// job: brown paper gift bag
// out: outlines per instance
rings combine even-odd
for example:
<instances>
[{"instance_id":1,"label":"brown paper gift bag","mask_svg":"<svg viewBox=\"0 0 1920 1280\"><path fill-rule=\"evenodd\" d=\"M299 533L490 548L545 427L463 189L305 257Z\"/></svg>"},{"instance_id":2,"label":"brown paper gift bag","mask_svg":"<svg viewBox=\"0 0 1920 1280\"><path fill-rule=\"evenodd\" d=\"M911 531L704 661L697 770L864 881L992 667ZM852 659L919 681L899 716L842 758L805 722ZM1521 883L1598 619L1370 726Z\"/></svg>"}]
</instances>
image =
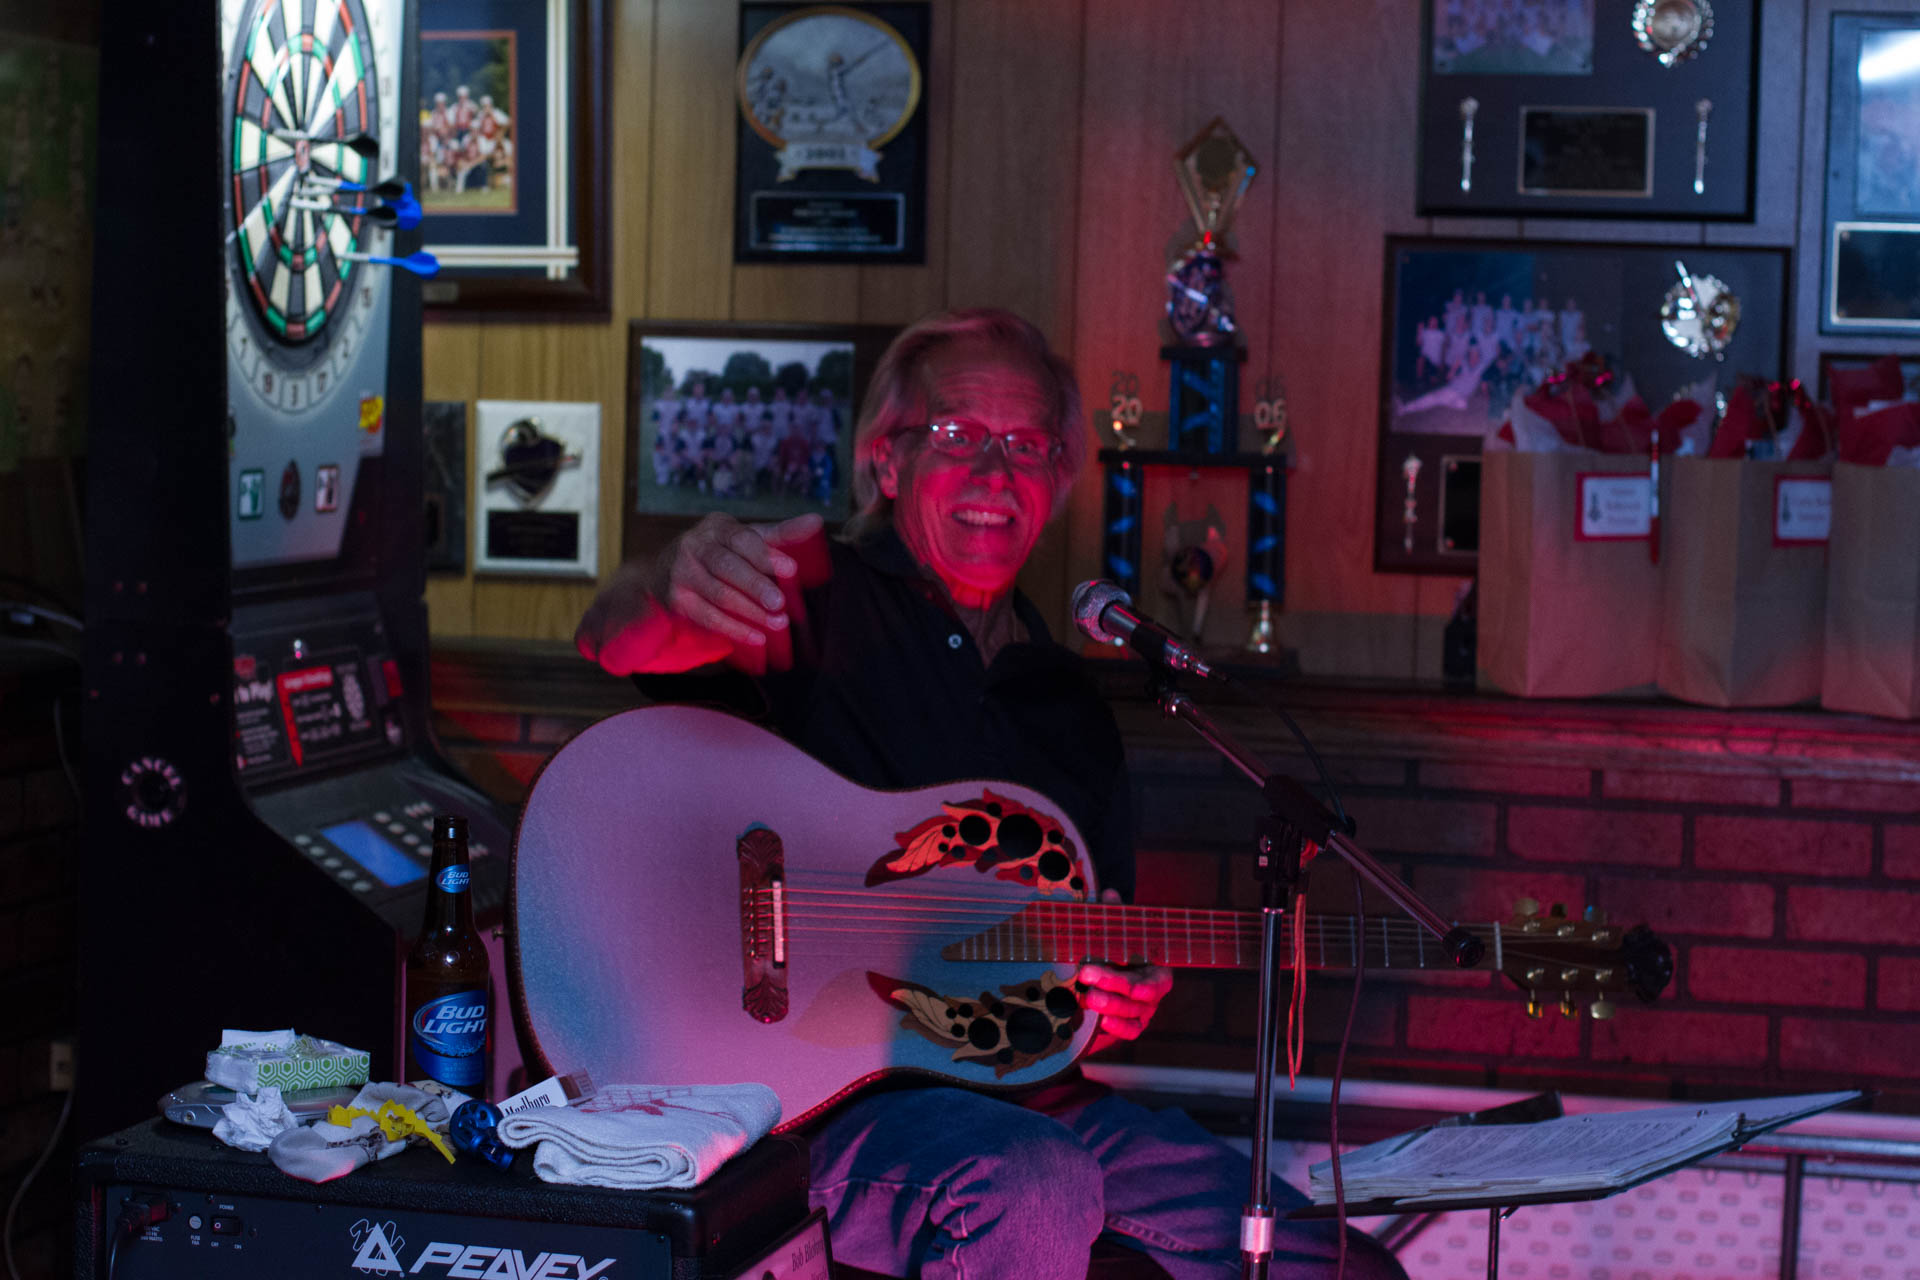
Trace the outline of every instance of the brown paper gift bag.
<instances>
[{"instance_id":1,"label":"brown paper gift bag","mask_svg":"<svg viewBox=\"0 0 1920 1280\"><path fill-rule=\"evenodd\" d=\"M1870 467L1841 462L1834 465L1833 511L1821 703L1829 709L1908 719L1920 717L1920 469L1905 467Z\"/></svg>"},{"instance_id":2,"label":"brown paper gift bag","mask_svg":"<svg viewBox=\"0 0 1920 1280\"><path fill-rule=\"evenodd\" d=\"M1659 577L1646 540L1578 541L1578 478L1582 473L1647 474L1647 458L1579 450L1563 452L1496 452L1485 455L1482 472L1479 584L1478 662L1481 684L1523 696L1580 697L1649 688L1654 681L1659 609Z\"/></svg>"},{"instance_id":3,"label":"brown paper gift bag","mask_svg":"<svg viewBox=\"0 0 1920 1280\"><path fill-rule=\"evenodd\" d=\"M1776 527L1776 479L1783 476L1822 479L1831 473L1825 462L1754 461L1689 457L1663 464L1661 575L1663 599L1657 675L1661 691L1690 702L1722 707L1784 705L1817 698L1821 690L1827 575L1825 542L1795 542L1791 519L1783 530Z\"/></svg>"}]
</instances>

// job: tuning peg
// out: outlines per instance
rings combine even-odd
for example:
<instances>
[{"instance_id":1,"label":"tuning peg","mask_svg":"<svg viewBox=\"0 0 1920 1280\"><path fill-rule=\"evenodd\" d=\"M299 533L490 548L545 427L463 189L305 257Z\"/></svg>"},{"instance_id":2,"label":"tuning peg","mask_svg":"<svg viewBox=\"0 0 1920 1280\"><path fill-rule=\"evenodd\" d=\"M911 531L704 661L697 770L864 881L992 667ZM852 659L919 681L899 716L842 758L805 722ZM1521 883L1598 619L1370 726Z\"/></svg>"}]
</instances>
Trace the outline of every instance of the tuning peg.
<instances>
[{"instance_id":1,"label":"tuning peg","mask_svg":"<svg viewBox=\"0 0 1920 1280\"><path fill-rule=\"evenodd\" d=\"M1589 905L1585 910L1583 914L1587 923L1598 926L1603 926L1608 923L1608 917L1605 911L1595 906Z\"/></svg>"},{"instance_id":2,"label":"tuning peg","mask_svg":"<svg viewBox=\"0 0 1920 1280\"><path fill-rule=\"evenodd\" d=\"M1608 1020L1613 1017L1615 1010L1613 1003L1604 999L1596 999L1589 1007L1589 1015L1596 1020Z\"/></svg>"},{"instance_id":3,"label":"tuning peg","mask_svg":"<svg viewBox=\"0 0 1920 1280\"><path fill-rule=\"evenodd\" d=\"M1526 971L1525 977L1529 986L1536 987L1544 985L1546 974L1544 967L1533 967Z\"/></svg>"},{"instance_id":4,"label":"tuning peg","mask_svg":"<svg viewBox=\"0 0 1920 1280\"><path fill-rule=\"evenodd\" d=\"M1560 1000L1559 1007L1563 1016L1572 1017L1576 1015L1578 1006L1572 994L1568 992L1563 994Z\"/></svg>"},{"instance_id":5,"label":"tuning peg","mask_svg":"<svg viewBox=\"0 0 1920 1280\"><path fill-rule=\"evenodd\" d=\"M1576 968L1569 967L1560 971L1560 981L1570 986L1579 982L1581 977L1580 971Z\"/></svg>"},{"instance_id":6,"label":"tuning peg","mask_svg":"<svg viewBox=\"0 0 1920 1280\"><path fill-rule=\"evenodd\" d=\"M1527 1015L1531 1018L1536 1019L1543 1017L1544 1011L1544 1006L1538 995L1529 995L1525 1006Z\"/></svg>"}]
</instances>

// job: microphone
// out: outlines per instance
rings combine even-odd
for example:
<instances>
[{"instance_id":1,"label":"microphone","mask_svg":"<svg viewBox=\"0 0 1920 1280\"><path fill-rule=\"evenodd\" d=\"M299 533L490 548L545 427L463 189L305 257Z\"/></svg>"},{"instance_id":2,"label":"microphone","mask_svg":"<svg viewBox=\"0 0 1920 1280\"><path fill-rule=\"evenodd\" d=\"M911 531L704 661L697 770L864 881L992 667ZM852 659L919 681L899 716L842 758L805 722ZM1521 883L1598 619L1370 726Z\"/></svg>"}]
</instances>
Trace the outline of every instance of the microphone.
<instances>
[{"instance_id":1,"label":"microphone","mask_svg":"<svg viewBox=\"0 0 1920 1280\"><path fill-rule=\"evenodd\" d=\"M1072 609L1076 625L1083 634L1099 643L1131 647L1148 660L1178 671L1188 672L1206 678L1214 674L1210 666L1180 638L1132 609L1130 595L1112 581L1094 579L1078 584L1072 595Z\"/></svg>"}]
</instances>

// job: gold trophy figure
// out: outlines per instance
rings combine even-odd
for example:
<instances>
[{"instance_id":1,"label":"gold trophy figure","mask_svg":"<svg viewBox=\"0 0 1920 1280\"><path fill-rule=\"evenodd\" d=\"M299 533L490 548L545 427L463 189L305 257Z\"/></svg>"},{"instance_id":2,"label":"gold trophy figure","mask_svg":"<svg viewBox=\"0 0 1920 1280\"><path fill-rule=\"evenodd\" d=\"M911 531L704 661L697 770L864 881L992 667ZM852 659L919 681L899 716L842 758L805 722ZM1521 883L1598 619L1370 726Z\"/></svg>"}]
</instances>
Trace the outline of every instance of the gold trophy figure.
<instances>
[{"instance_id":1,"label":"gold trophy figure","mask_svg":"<svg viewBox=\"0 0 1920 1280\"><path fill-rule=\"evenodd\" d=\"M1224 261L1234 255L1229 234L1234 218L1258 169L1250 154L1221 117L1215 117L1175 154L1176 175L1192 219L1192 235L1184 227L1169 248L1167 318L1175 341L1183 345L1208 346L1231 342L1236 331L1231 294L1224 277Z\"/></svg>"}]
</instances>

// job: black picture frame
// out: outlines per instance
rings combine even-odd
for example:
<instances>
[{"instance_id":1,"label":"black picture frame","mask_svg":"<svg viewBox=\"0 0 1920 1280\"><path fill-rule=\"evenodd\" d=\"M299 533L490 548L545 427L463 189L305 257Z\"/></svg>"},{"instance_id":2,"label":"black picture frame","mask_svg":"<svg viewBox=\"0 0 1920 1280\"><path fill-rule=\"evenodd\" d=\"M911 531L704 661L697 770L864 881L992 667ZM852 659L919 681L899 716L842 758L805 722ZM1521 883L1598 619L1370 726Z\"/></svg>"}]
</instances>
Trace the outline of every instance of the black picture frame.
<instances>
[{"instance_id":1,"label":"black picture frame","mask_svg":"<svg viewBox=\"0 0 1920 1280\"><path fill-rule=\"evenodd\" d=\"M424 247L438 258L442 269L422 286L426 320L605 321L611 314L608 81L610 53L606 0L421 0L421 150L415 187L426 215L422 228ZM454 124L438 128L436 94L446 92L472 65L474 74L506 86L515 106L491 139ZM502 187L511 191L505 202L495 198Z\"/></svg>"},{"instance_id":2,"label":"black picture frame","mask_svg":"<svg viewBox=\"0 0 1920 1280\"><path fill-rule=\"evenodd\" d=\"M1904 41L1920 41L1920 13L1833 13L1830 22L1825 212L1819 325L1823 334L1912 335L1920 332L1920 130L1910 126L1900 113L1920 105L1920 76L1897 55Z\"/></svg>"},{"instance_id":3,"label":"black picture frame","mask_svg":"<svg viewBox=\"0 0 1920 1280\"><path fill-rule=\"evenodd\" d=\"M1386 239L1375 520L1374 567L1383 572L1470 574L1477 567L1478 503L1464 492L1488 436L1500 428L1514 394L1527 392L1584 350L1598 353L1617 376L1630 375L1641 398L1656 412L1682 390L1712 375L1723 391L1741 374L1778 378L1786 365L1788 256L1786 249L1391 236ZM1691 357L1665 338L1658 308L1678 279L1677 260L1695 277L1713 276L1741 300L1741 318L1721 361ZM1463 344L1452 327L1456 295L1470 335ZM1421 339L1437 322L1448 340ZM1489 327L1493 337L1476 345L1470 334ZM1524 339L1528 325L1552 338Z\"/></svg>"},{"instance_id":4,"label":"black picture frame","mask_svg":"<svg viewBox=\"0 0 1920 1280\"><path fill-rule=\"evenodd\" d=\"M735 88L736 130L734 261L740 263L816 263L923 264L926 254L927 117L931 8L924 0L858 4L800 5L748 0L740 5Z\"/></svg>"},{"instance_id":5,"label":"black picture frame","mask_svg":"<svg viewBox=\"0 0 1920 1280\"><path fill-rule=\"evenodd\" d=\"M1551 41L1513 24L1537 16L1536 8L1482 0L1427 0L1423 6L1416 209L1421 216L1446 215L1752 221L1754 197L1755 94L1758 60L1758 6L1720 1L1711 7L1710 29L1694 54L1665 66L1635 31L1653 0L1572 0L1555 10L1561 24ZM1708 104L1702 145L1699 103Z\"/></svg>"},{"instance_id":6,"label":"black picture frame","mask_svg":"<svg viewBox=\"0 0 1920 1280\"><path fill-rule=\"evenodd\" d=\"M888 326L852 325L684 323L635 320L629 323L625 470L622 515L622 550L627 559L642 554L709 511L726 511L744 520L767 521L816 511L835 527L851 514L852 439L864 394L880 356L899 330ZM680 442L673 433L674 411L661 412L658 390L663 371L682 393L693 376L764 388L762 399L770 407L788 361L806 364L810 390L824 349L844 350L848 357L843 381L835 376L830 446L834 483L823 497L797 495L770 484L746 491L716 496L711 466L703 478L687 459L662 458L662 469L655 469L655 451L666 427L668 454ZM766 366L764 378L729 369L731 357L745 353L759 357ZM710 409L686 430L698 433L713 416ZM737 446L749 458L754 444L750 440ZM808 441L823 434L809 424ZM790 418L775 434L797 425ZM692 436L688 454L700 445ZM710 462L714 450L700 448Z\"/></svg>"}]
</instances>

